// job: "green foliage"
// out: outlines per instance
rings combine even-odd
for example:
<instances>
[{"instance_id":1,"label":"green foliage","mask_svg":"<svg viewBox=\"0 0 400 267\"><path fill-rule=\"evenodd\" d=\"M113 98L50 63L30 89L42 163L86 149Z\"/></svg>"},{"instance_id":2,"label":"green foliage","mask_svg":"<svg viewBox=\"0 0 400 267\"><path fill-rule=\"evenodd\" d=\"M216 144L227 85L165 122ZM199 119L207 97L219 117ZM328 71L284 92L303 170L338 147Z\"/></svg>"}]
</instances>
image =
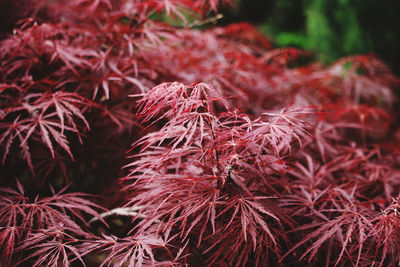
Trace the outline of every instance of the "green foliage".
<instances>
[{"instance_id":1,"label":"green foliage","mask_svg":"<svg viewBox=\"0 0 400 267\"><path fill-rule=\"evenodd\" d=\"M306 34L309 42L305 43L305 48L311 49L317 52L322 60L326 62L330 62L341 56L349 54L364 53L371 49L370 45L365 40L364 34L362 31L357 14L357 6L355 1L345 0L336 1L328 0L309 0L305 10L306 16Z\"/></svg>"},{"instance_id":2,"label":"green foliage","mask_svg":"<svg viewBox=\"0 0 400 267\"><path fill-rule=\"evenodd\" d=\"M238 4L238 9L231 20L240 20L247 19L259 25L260 31L271 37L279 47L292 46L314 51L318 59L326 63L330 63L340 57L348 55L371 53L375 53L388 62L396 73L400 73L400 63L396 60L400 55L397 45L400 41L400 35L396 34L400 26L400 21L398 17L398 11L400 7L400 1L392 0L385 1L371 0L300 0L296 1L288 0L273 0L265 1L262 5L255 0L241 0Z\"/></svg>"},{"instance_id":3,"label":"green foliage","mask_svg":"<svg viewBox=\"0 0 400 267\"><path fill-rule=\"evenodd\" d=\"M310 41L310 48L320 53L322 59L326 60L330 60L335 56L331 53L334 48L334 42L335 35L330 26L328 17L326 13L327 0L315 0L310 3L309 7L305 10L307 19L306 24L306 28L307 36Z\"/></svg>"},{"instance_id":4,"label":"green foliage","mask_svg":"<svg viewBox=\"0 0 400 267\"><path fill-rule=\"evenodd\" d=\"M362 53L368 52L371 48L371 43L365 41L366 37L360 24L358 16L358 6L355 1L345 0L303 0L301 5L293 3L293 1L281 0L276 2L275 8L277 13L268 18L261 29L266 33L274 36L276 43L280 46L295 46L310 50L315 51L319 59L324 62L331 62L343 55ZM295 23L299 26L290 28L284 25L292 21L293 12L302 12L303 23L298 23L299 18L295 18ZM282 17L281 14L287 11L288 15Z\"/></svg>"}]
</instances>

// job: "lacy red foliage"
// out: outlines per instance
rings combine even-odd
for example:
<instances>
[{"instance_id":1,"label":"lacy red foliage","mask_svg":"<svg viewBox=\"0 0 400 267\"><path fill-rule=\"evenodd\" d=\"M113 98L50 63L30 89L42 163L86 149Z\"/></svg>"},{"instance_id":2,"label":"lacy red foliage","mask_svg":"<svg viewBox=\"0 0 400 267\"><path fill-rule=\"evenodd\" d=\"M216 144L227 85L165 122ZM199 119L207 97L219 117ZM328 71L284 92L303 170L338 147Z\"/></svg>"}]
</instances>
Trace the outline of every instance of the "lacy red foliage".
<instances>
[{"instance_id":1,"label":"lacy red foliage","mask_svg":"<svg viewBox=\"0 0 400 267\"><path fill-rule=\"evenodd\" d=\"M400 82L375 55L360 55L344 58L328 67L312 62L312 53L291 48L277 49L250 24L243 23L220 27L197 28L216 21L218 4L230 4L229 0L143 0L139 1L127 0L25 0L25 7L17 7L9 1L10 13L2 29L0 45L0 148L2 159L0 197L0 244L2 265L57 266L181 266L312 266L394 266L400 263L400 172L398 114L398 89Z\"/></svg>"}]
</instances>

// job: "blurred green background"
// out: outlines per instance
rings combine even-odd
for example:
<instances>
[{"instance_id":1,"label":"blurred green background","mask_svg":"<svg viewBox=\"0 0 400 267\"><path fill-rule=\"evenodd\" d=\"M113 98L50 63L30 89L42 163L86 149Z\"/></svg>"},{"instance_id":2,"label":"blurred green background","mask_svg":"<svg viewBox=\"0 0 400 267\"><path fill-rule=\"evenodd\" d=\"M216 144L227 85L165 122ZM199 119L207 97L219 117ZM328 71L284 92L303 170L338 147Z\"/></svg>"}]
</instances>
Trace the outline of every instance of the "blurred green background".
<instances>
[{"instance_id":1,"label":"blurred green background","mask_svg":"<svg viewBox=\"0 0 400 267\"><path fill-rule=\"evenodd\" d=\"M400 76L400 51L399 47L400 41L400 0L237 0L235 9L226 8L223 12L225 17L221 23L225 24L240 21L248 21L257 25L261 32L269 36L277 47L292 46L314 51L318 60L329 64L340 57L347 55L370 53L374 53L390 65L391 69Z\"/></svg>"}]
</instances>

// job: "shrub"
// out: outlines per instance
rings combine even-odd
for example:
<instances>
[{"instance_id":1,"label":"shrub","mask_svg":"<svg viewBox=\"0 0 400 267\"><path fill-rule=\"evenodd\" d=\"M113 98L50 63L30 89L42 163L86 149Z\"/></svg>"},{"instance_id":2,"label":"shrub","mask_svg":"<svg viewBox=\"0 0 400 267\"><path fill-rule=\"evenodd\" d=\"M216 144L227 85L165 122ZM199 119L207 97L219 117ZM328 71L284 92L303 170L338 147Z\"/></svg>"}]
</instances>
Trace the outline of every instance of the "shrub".
<instances>
[{"instance_id":1,"label":"shrub","mask_svg":"<svg viewBox=\"0 0 400 267\"><path fill-rule=\"evenodd\" d=\"M372 55L360 55L343 58L327 68L314 63L304 65L311 53L293 49L276 49L249 24L243 23L200 30L195 28L215 21L218 1L136 1L32 0L12 18L20 18L12 33L5 34L0 46L0 141L3 164L0 197L0 242L3 265L29 264L33 266L103 265L128 266L156 265L265 266L306 264L395 266L399 261L399 172L397 114L397 95L393 90L399 86L399 81L379 59Z\"/></svg>"}]
</instances>

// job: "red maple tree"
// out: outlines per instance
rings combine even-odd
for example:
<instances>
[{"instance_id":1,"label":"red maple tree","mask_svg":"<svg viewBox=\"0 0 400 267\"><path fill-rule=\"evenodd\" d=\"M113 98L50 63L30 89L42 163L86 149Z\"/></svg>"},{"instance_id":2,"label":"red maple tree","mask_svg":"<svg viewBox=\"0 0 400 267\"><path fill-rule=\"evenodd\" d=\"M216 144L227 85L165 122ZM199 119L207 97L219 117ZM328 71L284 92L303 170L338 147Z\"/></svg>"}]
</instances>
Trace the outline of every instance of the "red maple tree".
<instances>
[{"instance_id":1,"label":"red maple tree","mask_svg":"<svg viewBox=\"0 0 400 267\"><path fill-rule=\"evenodd\" d=\"M0 236L1 260L3 265L62 266L76 265L127 266L283 266L314 265L396 266L400 260L400 208L398 104L397 92L400 82L375 55L361 55L346 57L329 66L312 63L312 54L292 48L276 48L250 24L240 23L222 27L210 26L218 19L217 8L219 4L230 4L229 0L117 0L26 0L23 8L10 3L0 42L0 149L2 158L0 198Z\"/></svg>"}]
</instances>

